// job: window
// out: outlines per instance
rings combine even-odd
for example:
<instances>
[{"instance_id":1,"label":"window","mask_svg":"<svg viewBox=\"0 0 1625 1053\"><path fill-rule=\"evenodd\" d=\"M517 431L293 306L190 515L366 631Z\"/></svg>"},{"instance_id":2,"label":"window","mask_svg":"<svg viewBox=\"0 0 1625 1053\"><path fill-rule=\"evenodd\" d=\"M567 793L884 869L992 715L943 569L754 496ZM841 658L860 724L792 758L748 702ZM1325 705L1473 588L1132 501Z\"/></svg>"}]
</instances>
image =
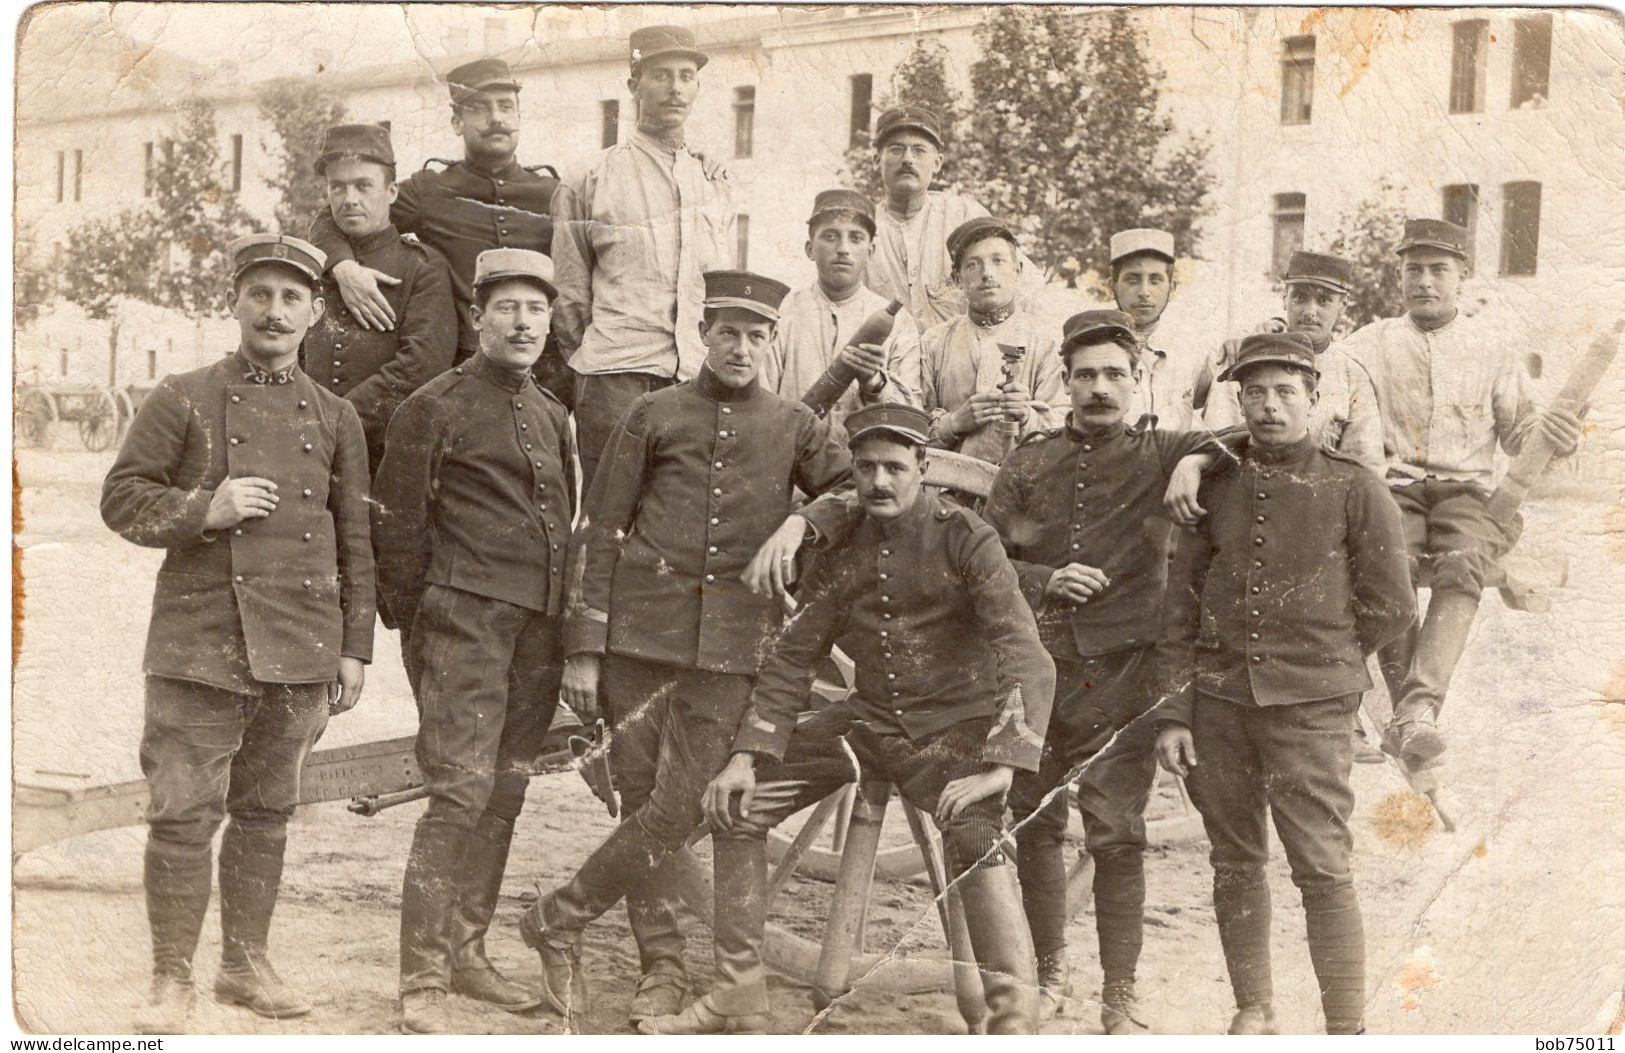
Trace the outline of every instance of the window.
<instances>
[{"instance_id":1,"label":"window","mask_svg":"<svg viewBox=\"0 0 1625 1053\"><path fill-rule=\"evenodd\" d=\"M62 203L65 199L66 173L66 154L62 151L56 151L56 186L55 199L57 203Z\"/></svg>"},{"instance_id":2,"label":"window","mask_svg":"<svg viewBox=\"0 0 1625 1053\"><path fill-rule=\"evenodd\" d=\"M1443 190L1443 202L1442 215L1446 221L1466 228L1468 257L1466 273L1471 276L1476 255L1476 230L1480 199L1479 188L1476 184L1448 185Z\"/></svg>"},{"instance_id":3,"label":"window","mask_svg":"<svg viewBox=\"0 0 1625 1053\"><path fill-rule=\"evenodd\" d=\"M144 144L143 196L148 197L152 196L153 188L155 157L155 142L149 141Z\"/></svg>"},{"instance_id":4,"label":"window","mask_svg":"<svg viewBox=\"0 0 1625 1053\"><path fill-rule=\"evenodd\" d=\"M1483 19L1467 19L1454 24L1449 113L1469 113L1482 112L1484 100L1487 51L1488 21Z\"/></svg>"},{"instance_id":5,"label":"window","mask_svg":"<svg viewBox=\"0 0 1625 1053\"><path fill-rule=\"evenodd\" d=\"M873 74L863 73L850 76L850 89L851 95L849 141L851 145L859 146L867 144L871 126L871 116L873 85Z\"/></svg>"},{"instance_id":6,"label":"window","mask_svg":"<svg viewBox=\"0 0 1625 1053\"><path fill-rule=\"evenodd\" d=\"M1538 251L1541 197L1541 184L1537 182L1516 182L1503 185L1503 212L1500 273L1504 276L1530 276L1536 273Z\"/></svg>"},{"instance_id":7,"label":"window","mask_svg":"<svg viewBox=\"0 0 1625 1053\"><path fill-rule=\"evenodd\" d=\"M1514 24L1513 69L1510 105L1512 109L1537 108L1544 105L1548 94L1551 62L1552 16L1548 14L1518 18Z\"/></svg>"},{"instance_id":8,"label":"window","mask_svg":"<svg viewBox=\"0 0 1625 1053\"><path fill-rule=\"evenodd\" d=\"M242 188L243 162L243 137L239 134L231 135L230 188L232 192L239 192Z\"/></svg>"},{"instance_id":9,"label":"window","mask_svg":"<svg viewBox=\"0 0 1625 1053\"><path fill-rule=\"evenodd\" d=\"M603 100L600 104L601 128L601 147L606 148L613 146L618 142L618 128L620 116L620 101L615 99Z\"/></svg>"},{"instance_id":10,"label":"window","mask_svg":"<svg viewBox=\"0 0 1625 1053\"><path fill-rule=\"evenodd\" d=\"M156 349L149 349L147 352L147 379L156 379L158 359L158 353Z\"/></svg>"},{"instance_id":11,"label":"window","mask_svg":"<svg viewBox=\"0 0 1625 1053\"><path fill-rule=\"evenodd\" d=\"M63 348L59 350L59 374L65 377L68 373L69 367L69 357L67 348Z\"/></svg>"},{"instance_id":12,"label":"window","mask_svg":"<svg viewBox=\"0 0 1625 1053\"><path fill-rule=\"evenodd\" d=\"M748 269L748 258L750 219L748 214L737 214L736 219L736 268L740 270Z\"/></svg>"},{"instance_id":13,"label":"window","mask_svg":"<svg viewBox=\"0 0 1625 1053\"><path fill-rule=\"evenodd\" d=\"M1306 197L1303 193L1282 193L1274 195L1271 277L1278 279L1285 274L1291 255L1302 248L1304 236Z\"/></svg>"},{"instance_id":14,"label":"window","mask_svg":"<svg viewBox=\"0 0 1625 1053\"><path fill-rule=\"evenodd\" d=\"M756 89L748 86L734 89L735 141L735 158L751 158L753 149L754 115Z\"/></svg>"},{"instance_id":15,"label":"window","mask_svg":"<svg viewBox=\"0 0 1625 1053\"><path fill-rule=\"evenodd\" d=\"M73 153L73 201L77 202L81 201L82 197L83 155L82 150L75 149Z\"/></svg>"},{"instance_id":16,"label":"window","mask_svg":"<svg viewBox=\"0 0 1625 1053\"><path fill-rule=\"evenodd\" d=\"M1287 38L1282 61L1281 123L1285 125L1310 123L1312 111L1315 59L1315 39L1312 35Z\"/></svg>"}]
</instances>

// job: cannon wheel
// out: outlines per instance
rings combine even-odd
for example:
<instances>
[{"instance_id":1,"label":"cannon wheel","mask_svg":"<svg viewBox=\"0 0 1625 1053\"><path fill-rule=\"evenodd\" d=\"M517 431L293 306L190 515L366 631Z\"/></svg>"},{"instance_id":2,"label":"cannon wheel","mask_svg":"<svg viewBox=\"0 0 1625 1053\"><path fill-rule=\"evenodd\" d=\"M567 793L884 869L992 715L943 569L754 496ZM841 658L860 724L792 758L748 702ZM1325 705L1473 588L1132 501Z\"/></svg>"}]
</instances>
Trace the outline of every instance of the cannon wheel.
<instances>
[{"instance_id":1,"label":"cannon wheel","mask_svg":"<svg viewBox=\"0 0 1625 1053\"><path fill-rule=\"evenodd\" d=\"M92 452L100 452L111 446L119 432L119 411L112 395L105 391L99 391L89 398L77 425L81 441L85 448Z\"/></svg>"},{"instance_id":2,"label":"cannon wheel","mask_svg":"<svg viewBox=\"0 0 1625 1053\"><path fill-rule=\"evenodd\" d=\"M39 447L45 445L49 436L49 425L58 418L52 399L43 391L37 388L27 388L19 391L14 411L14 435L19 446Z\"/></svg>"}]
</instances>

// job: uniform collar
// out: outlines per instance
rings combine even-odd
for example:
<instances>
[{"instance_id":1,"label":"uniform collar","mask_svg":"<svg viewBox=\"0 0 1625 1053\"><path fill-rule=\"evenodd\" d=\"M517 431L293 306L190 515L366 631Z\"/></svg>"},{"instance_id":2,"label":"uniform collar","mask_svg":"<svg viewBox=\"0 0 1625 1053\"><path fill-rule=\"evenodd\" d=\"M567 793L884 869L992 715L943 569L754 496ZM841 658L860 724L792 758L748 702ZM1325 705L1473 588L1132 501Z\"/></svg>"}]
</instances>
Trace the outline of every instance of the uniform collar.
<instances>
[{"instance_id":1,"label":"uniform collar","mask_svg":"<svg viewBox=\"0 0 1625 1053\"><path fill-rule=\"evenodd\" d=\"M487 178L496 178L511 179L516 177L522 170L518 163L516 158L511 158L507 161L492 168L476 163L473 159L465 157L462 163L464 167L474 174Z\"/></svg>"},{"instance_id":2,"label":"uniform collar","mask_svg":"<svg viewBox=\"0 0 1625 1053\"><path fill-rule=\"evenodd\" d=\"M893 519L883 521L870 519L877 534L884 539L891 539L911 534L918 530L920 526L931 517L933 502L928 494L922 493L908 510Z\"/></svg>"},{"instance_id":3,"label":"uniform collar","mask_svg":"<svg viewBox=\"0 0 1625 1053\"><path fill-rule=\"evenodd\" d=\"M702 364L692 382L694 389L709 400L720 403L740 402L752 398L760 389L759 374L742 388L734 388L720 382L708 365Z\"/></svg>"},{"instance_id":4,"label":"uniform collar","mask_svg":"<svg viewBox=\"0 0 1625 1053\"><path fill-rule=\"evenodd\" d=\"M513 393L518 393L524 389L531 375L528 370L518 371L501 366L481 351L475 354L470 364L474 374L503 389Z\"/></svg>"},{"instance_id":5,"label":"uniform collar","mask_svg":"<svg viewBox=\"0 0 1625 1053\"><path fill-rule=\"evenodd\" d=\"M346 238L355 253L369 253L398 241L400 237L399 233L393 224L387 224L380 230L354 239Z\"/></svg>"},{"instance_id":6,"label":"uniform collar","mask_svg":"<svg viewBox=\"0 0 1625 1053\"><path fill-rule=\"evenodd\" d=\"M234 357L234 372L247 382L262 385L278 385L291 383L299 374L297 360L281 370L271 371L266 370L249 360L245 353L239 348Z\"/></svg>"},{"instance_id":7,"label":"uniform collar","mask_svg":"<svg viewBox=\"0 0 1625 1053\"><path fill-rule=\"evenodd\" d=\"M1250 459L1261 465L1276 466L1288 464L1305 458L1317 445L1312 434L1307 434L1298 441L1285 447L1273 446L1264 446L1252 441L1248 442L1248 452Z\"/></svg>"},{"instance_id":8,"label":"uniform collar","mask_svg":"<svg viewBox=\"0 0 1625 1053\"><path fill-rule=\"evenodd\" d=\"M1065 430L1068 437L1075 442L1106 443L1120 437L1126 430L1126 423L1120 419L1108 424L1102 425L1077 422L1070 412L1067 417Z\"/></svg>"},{"instance_id":9,"label":"uniform collar","mask_svg":"<svg viewBox=\"0 0 1625 1053\"><path fill-rule=\"evenodd\" d=\"M1458 308L1454 316L1443 325L1430 329L1426 329L1417 324L1408 311L1405 315L1405 320L1414 331L1425 336L1430 336L1443 333L1450 330L1461 322L1463 316L1458 306Z\"/></svg>"}]
</instances>

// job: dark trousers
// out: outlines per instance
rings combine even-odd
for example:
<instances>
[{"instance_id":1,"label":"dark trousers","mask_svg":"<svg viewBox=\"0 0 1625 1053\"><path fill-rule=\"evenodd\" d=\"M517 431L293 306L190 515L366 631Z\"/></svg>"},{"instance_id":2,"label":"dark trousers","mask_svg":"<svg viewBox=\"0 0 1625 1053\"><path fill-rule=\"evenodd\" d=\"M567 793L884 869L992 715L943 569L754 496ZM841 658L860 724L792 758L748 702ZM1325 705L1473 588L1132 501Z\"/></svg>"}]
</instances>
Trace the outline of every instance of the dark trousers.
<instances>
[{"instance_id":1,"label":"dark trousers","mask_svg":"<svg viewBox=\"0 0 1625 1053\"><path fill-rule=\"evenodd\" d=\"M1074 778L1088 848L1095 862L1093 889L1102 967L1108 992L1131 989L1143 940L1145 811L1155 778L1155 732L1148 719L1140 719L1152 705L1150 649L1133 649L1074 661L1057 660L1057 692L1039 771L1017 773L1009 799L1016 831L1018 867L1026 913L1040 961L1065 953L1067 916L1064 841L1067 824L1066 795L1060 791L1070 773L1083 766L1082 774Z\"/></svg>"},{"instance_id":2,"label":"dark trousers","mask_svg":"<svg viewBox=\"0 0 1625 1053\"><path fill-rule=\"evenodd\" d=\"M188 977L211 891L211 847L215 831L229 814L219 858L224 958L228 961L263 953L280 880L287 822L299 800L301 767L328 720L328 684L262 684L256 696L196 682L149 675L146 680L144 725L139 756L149 791L144 875L156 973Z\"/></svg>"},{"instance_id":3,"label":"dark trousers","mask_svg":"<svg viewBox=\"0 0 1625 1053\"><path fill-rule=\"evenodd\" d=\"M1355 801L1349 778L1353 759L1352 727L1360 698L1356 695L1290 705L1262 707L1198 695L1191 732L1199 762L1187 781L1211 842L1215 907L1227 963L1238 1007L1268 1004L1273 996L1269 946L1270 903L1264 868L1268 856L1267 823L1272 819L1306 910L1310 948L1330 1031L1357 1029L1364 1002L1364 929L1351 873L1352 837L1349 824Z\"/></svg>"},{"instance_id":4,"label":"dark trousers","mask_svg":"<svg viewBox=\"0 0 1625 1053\"><path fill-rule=\"evenodd\" d=\"M639 372L624 372L603 374L576 374L574 381L574 406L577 446L582 472L582 493L588 493L599 461L615 425L639 396L674 385L674 378Z\"/></svg>"},{"instance_id":5,"label":"dark trousers","mask_svg":"<svg viewBox=\"0 0 1625 1053\"><path fill-rule=\"evenodd\" d=\"M559 619L541 612L446 586L429 585L419 606L407 648L415 653L415 681L421 717L415 752L429 792L429 805L417 823L402 895L401 990L447 989L453 964L462 945L482 939L498 895L513 825L522 808L528 784L526 770L539 754L557 702L561 671Z\"/></svg>"}]
</instances>

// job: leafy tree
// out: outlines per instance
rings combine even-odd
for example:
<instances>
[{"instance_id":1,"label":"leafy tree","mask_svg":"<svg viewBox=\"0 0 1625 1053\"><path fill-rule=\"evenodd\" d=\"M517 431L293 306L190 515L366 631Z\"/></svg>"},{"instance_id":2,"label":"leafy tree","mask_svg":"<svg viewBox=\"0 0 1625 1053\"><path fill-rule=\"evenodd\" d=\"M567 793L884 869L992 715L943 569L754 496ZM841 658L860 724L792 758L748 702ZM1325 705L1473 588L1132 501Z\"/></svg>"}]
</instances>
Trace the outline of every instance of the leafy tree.
<instances>
[{"instance_id":1,"label":"leafy tree","mask_svg":"<svg viewBox=\"0 0 1625 1053\"><path fill-rule=\"evenodd\" d=\"M56 284L54 271L41 260L33 230L19 227L14 246L15 263L13 297L15 325L20 328L26 327L38 320L42 307L55 293Z\"/></svg>"},{"instance_id":2,"label":"leafy tree","mask_svg":"<svg viewBox=\"0 0 1625 1053\"><path fill-rule=\"evenodd\" d=\"M194 97L180 104L175 132L155 164L150 195L137 207L80 225L67 234L63 257L74 262L60 273L59 291L66 299L80 306L88 317L110 321L109 385L117 384L117 348L120 326L119 305L126 300L141 301L196 317L226 314L225 290L231 277L228 244L238 236L261 229L240 205L229 184L221 157L213 106Z\"/></svg>"},{"instance_id":3,"label":"leafy tree","mask_svg":"<svg viewBox=\"0 0 1625 1053\"><path fill-rule=\"evenodd\" d=\"M946 47L934 41L917 40L912 50L891 74L889 92L872 99L871 131L864 133L847 149L840 181L878 201L883 195L878 158L871 139L874 120L881 113L900 105L916 105L928 107L941 115L944 125L943 165L935 182L940 187L956 186L958 145L956 132L966 116L960 95L948 83Z\"/></svg>"},{"instance_id":4,"label":"leafy tree","mask_svg":"<svg viewBox=\"0 0 1625 1053\"><path fill-rule=\"evenodd\" d=\"M346 111L341 99L310 78L287 77L271 81L258 95L259 116L272 130L275 140L261 143L278 164L275 172L265 183L280 195L273 214L279 230L299 236L303 235L313 218L327 204L325 186L314 171L314 163L319 153L325 128L343 121Z\"/></svg>"},{"instance_id":5,"label":"leafy tree","mask_svg":"<svg viewBox=\"0 0 1625 1053\"><path fill-rule=\"evenodd\" d=\"M1353 286L1344 315L1343 324L1350 332L1380 318L1397 316L1405 310L1395 250L1401 241L1405 215L1399 189L1384 177L1370 195L1339 217L1336 233L1327 250L1348 260L1353 264Z\"/></svg>"},{"instance_id":6,"label":"leafy tree","mask_svg":"<svg viewBox=\"0 0 1625 1053\"><path fill-rule=\"evenodd\" d=\"M1160 112L1163 71L1148 60L1142 34L1123 10L1086 20L1062 8L1002 6L977 32L981 59L971 67L972 97L971 116L959 156L959 182L995 215L1015 225L1030 256L1048 271L1105 273L1110 235L1130 227L1155 226L1172 232L1181 255L1194 255L1200 239L1200 221L1212 210L1207 198L1213 182L1205 139L1175 136L1172 120Z\"/></svg>"}]
</instances>

